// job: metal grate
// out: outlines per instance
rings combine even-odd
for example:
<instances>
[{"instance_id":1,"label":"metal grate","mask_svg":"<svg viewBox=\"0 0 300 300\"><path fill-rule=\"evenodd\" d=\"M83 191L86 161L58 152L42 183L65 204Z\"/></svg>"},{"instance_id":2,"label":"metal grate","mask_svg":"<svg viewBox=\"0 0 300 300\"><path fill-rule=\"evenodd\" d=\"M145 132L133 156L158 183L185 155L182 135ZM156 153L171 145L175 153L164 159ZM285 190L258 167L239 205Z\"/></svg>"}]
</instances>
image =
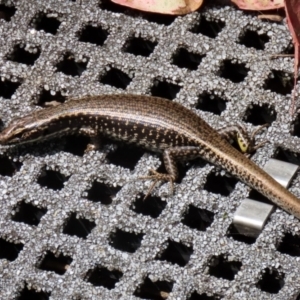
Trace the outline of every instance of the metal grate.
<instances>
[{"instance_id":1,"label":"metal grate","mask_svg":"<svg viewBox=\"0 0 300 300\"><path fill-rule=\"evenodd\" d=\"M158 168L162 164L157 156L125 145L104 141L100 152L83 153L89 141L80 137L69 137L31 146L0 150L0 299L242 299L296 299L300 292L300 280L299 221L277 208L257 240L239 235L232 226L233 215L240 202L249 195L250 189L241 183L223 176L223 172L200 160L181 167L181 176L173 196L168 196L168 188L166 184L156 189L151 198L143 203L142 196L151 183L133 180L151 168ZM291 40L286 24L275 24L262 21L251 15L229 7L207 7L199 12L179 17L161 16L133 11L103 0L22 1L2 1L0 7L0 112L3 123L36 109L54 99L63 103L67 96L78 97L89 94L118 93L136 93L162 96L193 109L216 129L237 121L245 122L249 130L260 124L271 122L270 128L261 135L261 139L268 139L271 143L258 150L252 159L262 167L270 157L299 164L299 115L292 119L288 112L291 99L293 60L288 58L269 59L271 54L288 51ZM291 191L300 197L299 174L292 183Z\"/></svg>"}]
</instances>

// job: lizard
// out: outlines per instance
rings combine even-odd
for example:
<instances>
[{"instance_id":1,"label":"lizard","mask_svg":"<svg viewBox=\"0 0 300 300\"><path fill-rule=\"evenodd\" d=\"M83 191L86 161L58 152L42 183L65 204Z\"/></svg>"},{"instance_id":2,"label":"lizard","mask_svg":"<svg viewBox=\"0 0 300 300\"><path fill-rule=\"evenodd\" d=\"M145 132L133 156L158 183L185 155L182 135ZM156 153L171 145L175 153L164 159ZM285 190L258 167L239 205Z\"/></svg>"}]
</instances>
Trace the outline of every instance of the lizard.
<instances>
[{"instance_id":1,"label":"lizard","mask_svg":"<svg viewBox=\"0 0 300 300\"><path fill-rule=\"evenodd\" d=\"M167 173L160 173L155 170L150 170L150 175L140 178L153 180L153 184L149 190L148 194L159 181L169 181L172 187L178 176L176 161L185 160L191 160L199 157L223 169L249 186L255 189L281 208L300 219L300 200L277 182L269 175L242 153L250 153L262 145L253 146L255 132L251 137L246 134L241 126L236 126L228 130L224 129L218 132L193 111L173 101L166 99L152 96L121 94L119 95L109 95L89 96L78 99L69 100L62 104L48 107L34 112L26 116L13 120L0 134L0 145L17 145L30 142L40 141L69 134L84 134L91 138L90 150L97 149L99 135L107 136L113 139L135 144L155 152L162 153L164 163ZM234 148L228 141L230 137L236 137L242 152Z\"/></svg>"}]
</instances>

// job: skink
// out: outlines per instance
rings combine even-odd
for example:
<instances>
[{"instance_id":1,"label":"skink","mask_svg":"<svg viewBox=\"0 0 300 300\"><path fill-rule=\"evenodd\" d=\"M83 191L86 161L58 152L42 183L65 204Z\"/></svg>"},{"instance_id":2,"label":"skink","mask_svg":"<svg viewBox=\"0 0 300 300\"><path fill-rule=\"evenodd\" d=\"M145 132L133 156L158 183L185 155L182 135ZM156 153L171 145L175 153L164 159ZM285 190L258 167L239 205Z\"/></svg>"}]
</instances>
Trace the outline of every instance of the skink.
<instances>
[{"instance_id":1,"label":"skink","mask_svg":"<svg viewBox=\"0 0 300 300\"><path fill-rule=\"evenodd\" d=\"M157 97L134 95L103 95L82 98L78 100L71 100L63 104L46 108L32 113L24 117L12 121L0 134L0 145L13 145L42 140L63 135L77 133L90 136L95 148L98 135L105 135L114 139L136 144L152 151L163 153L163 160L167 171L165 175L152 170L151 175L146 177L154 180L154 184L159 181L168 181L173 183L178 176L176 161L181 160L188 160L200 157L222 168L265 196L283 209L300 219L300 200L280 185L270 176L244 155L233 147L224 137L230 136L230 132L225 130L221 134L211 127L194 112L175 102ZM237 137L244 152L248 152L247 146L249 141L237 130Z\"/></svg>"}]
</instances>

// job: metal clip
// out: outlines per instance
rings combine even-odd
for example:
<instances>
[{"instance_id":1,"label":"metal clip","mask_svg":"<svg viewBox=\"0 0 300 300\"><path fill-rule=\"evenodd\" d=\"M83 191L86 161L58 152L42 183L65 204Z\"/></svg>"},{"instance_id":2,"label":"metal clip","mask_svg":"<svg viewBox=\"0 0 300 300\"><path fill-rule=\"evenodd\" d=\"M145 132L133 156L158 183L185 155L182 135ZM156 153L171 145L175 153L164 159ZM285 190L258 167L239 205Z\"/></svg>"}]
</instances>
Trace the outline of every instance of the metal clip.
<instances>
[{"instance_id":1,"label":"metal clip","mask_svg":"<svg viewBox=\"0 0 300 300\"><path fill-rule=\"evenodd\" d=\"M274 209L274 205L267 204L262 202L250 199L244 199L236 211L233 218L233 223L235 227L240 234L257 238L266 223L269 216ZM264 170L270 175L278 182L286 188L290 183L299 166L286 162L274 159L270 159L265 166Z\"/></svg>"}]
</instances>

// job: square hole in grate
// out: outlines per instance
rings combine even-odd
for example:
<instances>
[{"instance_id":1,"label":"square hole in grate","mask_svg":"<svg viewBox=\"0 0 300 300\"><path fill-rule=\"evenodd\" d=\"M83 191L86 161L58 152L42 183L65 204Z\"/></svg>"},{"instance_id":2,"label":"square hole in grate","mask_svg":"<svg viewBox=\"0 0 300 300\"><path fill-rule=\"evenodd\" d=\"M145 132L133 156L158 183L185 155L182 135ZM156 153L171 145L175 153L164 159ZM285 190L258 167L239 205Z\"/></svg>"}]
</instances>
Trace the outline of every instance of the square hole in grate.
<instances>
[{"instance_id":1,"label":"square hole in grate","mask_svg":"<svg viewBox=\"0 0 300 300\"><path fill-rule=\"evenodd\" d=\"M116 186L118 187L114 187L110 185L99 182L95 180L92 185L90 189L87 192L87 199L94 202L99 202L104 205L108 205L112 203L113 198L114 198L121 188L122 187Z\"/></svg>"},{"instance_id":2,"label":"square hole in grate","mask_svg":"<svg viewBox=\"0 0 300 300\"><path fill-rule=\"evenodd\" d=\"M292 133L292 135L300 137L300 114L298 114L294 122L294 127ZM295 164L300 165L299 160L297 160L299 161ZM295 157L295 154L294 155Z\"/></svg>"},{"instance_id":3,"label":"square hole in grate","mask_svg":"<svg viewBox=\"0 0 300 300\"><path fill-rule=\"evenodd\" d=\"M38 291L32 287L29 289L28 290L27 283L24 288L20 291L18 296L14 299L19 300L29 300L27 299L34 300L47 300L50 298L51 294L50 292L45 292L40 290Z\"/></svg>"},{"instance_id":4,"label":"square hole in grate","mask_svg":"<svg viewBox=\"0 0 300 300\"><path fill-rule=\"evenodd\" d=\"M300 236L298 235L294 235L290 233L285 233L281 241L278 245L276 250L282 253L287 254L291 256L298 257L300 256Z\"/></svg>"},{"instance_id":5,"label":"square hole in grate","mask_svg":"<svg viewBox=\"0 0 300 300\"><path fill-rule=\"evenodd\" d=\"M39 12L34 18L31 23L34 28L39 31L43 30L44 31L47 33L49 33L55 35L61 23L57 18L50 16L43 12Z\"/></svg>"},{"instance_id":6,"label":"square hole in grate","mask_svg":"<svg viewBox=\"0 0 300 300\"><path fill-rule=\"evenodd\" d=\"M13 6L8 6L4 4L0 4L0 19L4 19L4 20L9 22L10 21L12 16L14 16L15 12L16 12L16 8Z\"/></svg>"},{"instance_id":7,"label":"square hole in grate","mask_svg":"<svg viewBox=\"0 0 300 300\"><path fill-rule=\"evenodd\" d=\"M63 148L63 151L70 153L74 155L82 157L87 149L90 142L90 138L86 136L80 135L69 135L71 136L66 136L65 139L66 142Z\"/></svg>"},{"instance_id":8,"label":"square hole in grate","mask_svg":"<svg viewBox=\"0 0 300 300\"><path fill-rule=\"evenodd\" d=\"M116 282L117 284L123 275L124 274L120 271L115 269L114 270L110 270L105 267L101 266L97 266L96 268L89 270L86 277L86 281L90 282L92 285L97 286L101 286L106 288L110 290L115 288Z\"/></svg>"},{"instance_id":9,"label":"square hole in grate","mask_svg":"<svg viewBox=\"0 0 300 300\"><path fill-rule=\"evenodd\" d=\"M52 271L60 275L62 275L66 272L73 260L70 256L65 256L61 253L59 256L55 256L52 252L49 251L48 250L46 254L43 258L41 262L38 266L39 269L47 271Z\"/></svg>"},{"instance_id":10,"label":"square hole in grate","mask_svg":"<svg viewBox=\"0 0 300 300\"><path fill-rule=\"evenodd\" d=\"M132 80L127 74L120 70L116 68L111 67L108 71L101 75L99 81L101 82L100 83L108 85L125 90Z\"/></svg>"},{"instance_id":11,"label":"square hole in grate","mask_svg":"<svg viewBox=\"0 0 300 300\"><path fill-rule=\"evenodd\" d=\"M153 281L147 276L144 280L142 284L138 286L133 295L139 298L146 299L161 300L165 300L169 295L172 291L174 282L171 282L163 280Z\"/></svg>"},{"instance_id":12,"label":"square hole in grate","mask_svg":"<svg viewBox=\"0 0 300 300\"><path fill-rule=\"evenodd\" d=\"M14 243L4 240L6 239L0 238L0 259L6 259L10 261L14 261L22 250L24 246L24 244L20 243Z\"/></svg>"},{"instance_id":13,"label":"square hole in grate","mask_svg":"<svg viewBox=\"0 0 300 300\"><path fill-rule=\"evenodd\" d=\"M63 188L64 187L64 183L69 179L69 175L68 177L64 175L57 171L49 170L45 169L47 168L45 166L41 171L39 176L37 180L37 183L44 187L55 190L59 190Z\"/></svg>"},{"instance_id":14,"label":"square hole in grate","mask_svg":"<svg viewBox=\"0 0 300 300\"><path fill-rule=\"evenodd\" d=\"M12 214L12 220L18 222L22 222L26 224L31 225L38 226L42 217L47 213L47 209L45 208L40 208L29 203L27 203L23 200L23 201L19 202L15 208Z\"/></svg>"},{"instance_id":15,"label":"square hole in grate","mask_svg":"<svg viewBox=\"0 0 300 300\"><path fill-rule=\"evenodd\" d=\"M87 236L91 233L92 229L96 226L95 222L89 220L82 217L78 218L76 213L72 213L69 217L65 222L63 229L63 233L66 234L73 236L76 236L80 238L86 239Z\"/></svg>"},{"instance_id":16,"label":"square hole in grate","mask_svg":"<svg viewBox=\"0 0 300 300\"><path fill-rule=\"evenodd\" d=\"M283 54L289 54L291 58L292 56L293 58L295 51L295 49L293 44L292 41L287 45L287 47L280 53Z\"/></svg>"},{"instance_id":17,"label":"square hole in grate","mask_svg":"<svg viewBox=\"0 0 300 300\"><path fill-rule=\"evenodd\" d=\"M103 26L99 26L85 25L81 32L77 35L79 35L79 41L83 42L90 43L94 44L98 46L102 46L106 40L109 34L110 33L106 30L101 27Z\"/></svg>"},{"instance_id":18,"label":"square hole in grate","mask_svg":"<svg viewBox=\"0 0 300 300\"><path fill-rule=\"evenodd\" d=\"M294 83L293 74L285 72L278 70L271 70L271 72L268 77L265 81L263 87L265 90L269 90L278 94L283 95L291 94L292 92Z\"/></svg>"},{"instance_id":19,"label":"square hole in grate","mask_svg":"<svg viewBox=\"0 0 300 300\"><path fill-rule=\"evenodd\" d=\"M189 261L191 254L192 256L193 250L192 246L188 246L182 243L173 241L169 239L167 242L167 248L161 253L157 255L156 259L163 261L167 261L173 264L176 264L182 267L184 267Z\"/></svg>"},{"instance_id":20,"label":"square hole in grate","mask_svg":"<svg viewBox=\"0 0 300 300\"><path fill-rule=\"evenodd\" d=\"M109 243L113 248L126 252L133 253L140 247L144 234L142 233L127 232L117 228L115 232L111 232L109 239L110 239Z\"/></svg>"},{"instance_id":21,"label":"square hole in grate","mask_svg":"<svg viewBox=\"0 0 300 300\"><path fill-rule=\"evenodd\" d=\"M209 20L207 19L203 16L201 16L200 21L194 26L189 30L192 32L198 34L202 34L208 37L212 38L216 38L225 26L225 24L223 21L217 20Z\"/></svg>"},{"instance_id":22,"label":"square hole in grate","mask_svg":"<svg viewBox=\"0 0 300 300\"><path fill-rule=\"evenodd\" d=\"M144 200L145 195L141 194L137 196L135 200L130 207L130 209L137 213L154 218L157 218L161 213L164 209L166 207L167 203L166 201L162 201L159 197L152 196L150 195L145 199Z\"/></svg>"},{"instance_id":23,"label":"square hole in grate","mask_svg":"<svg viewBox=\"0 0 300 300\"><path fill-rule=\"evenodd\" d=\"M101 9L109 11L115 13L125 13L129 8L117 4L112 2L113 1L107 0L103 0L99 1L99 6Z\"/></svg>"},{"instance_id":24,"label":"square hole in grate","mask_svg":"<svg viewBox=\"0 0 300 300\"><path fill-rule=\"evenodd\" d=\"M293 124L293 129L291 133L294 136L300 137L300 114L297 114L297 115Z\"/></svg>"},{"instance_id":25,"label":"square hole in grate","mask_svg":"<svg viewBox=\"0 0 300 300\"><path fill-rule=\"evenodd\" d=\"M252 189L249 194L248 198L259 201L263 203L274 205L274 203L272 202L266 197L257 191L253 189Z\"/></svg>"},{"instance_id":26,"label":"square hole in grate","mask_svg":"<svg viewBox=\"0 0 300 300\"><path fill-rule=\"evenodd\" d=\"M209 192L217 194L221 194L223 196L229 196L232 191L234 190L235 186L238 181L236 178L224 176L214 173L216 172L211 172L207 176L205 184L203 188Z\"/></svg>"},{"instance_id":27,"label":"square hole in grate","mask_svg":"<svg viewBox=\"0 0 300 300\"><path fill-rule=\"evenodd\" d=\"M250 245L256 242L256 238L244 235L238 232L238 231L234 225L235 224L231 224L228 229L226 235L226 236L235 240L239 242L242 242Z\"/></svg>"},{"instance_id":28,"label":"square hole in grate","mask_svg":"<svg viewBox=\"0 0 300 300\"><path fill-rule=\"evenodd\" d=\"M135 167L137 163L144 154L145 150L141 148L132 146L133 145L128 145L121 143L120 143L115 151L109 152L106 158L109 162L109 163L133 170Z\"/></svg>"},{"instance_id":29,"label":"square hole in grate","mask_svg":"<svg viewBox=\"0 0 300 300\"><path fill-rule=\"evenodd\" d=\"M162 25L168 26L172 24L176 18L178 16L174 15L169 15L165 14L141 12L140 15L141 17L149 21L149 22L156 23Z\"/></svg>"},{"instance_id":30,"label":"square hole in grate","mask_svg":"<svg viewBox=\"0 0 300 300\"><path fill-rule=\"evenodd\" d=\"M3 176L7 176L12 177L15 173L19 171L22 166L22 163L20 162L11 160L11 159L6 156L0 156L0 175Z\"/></svg>"},{"instance_id":31,"label":"square hole in grate","mask_svg":"<svg viewBox=\"0 0 300 300\"><path fill-rule=\"evenodd\" d=\"M270 39L267 34L260 34L256 31L248 29L247 28L240 37L238 42L248 48L254 48L258 50L263 50L265 49L265 45L269 40Z\"/></svg>"},{"instance_id":32,"label":"square hole in grate","mask_svg":"<svg viewBox=\"0 0 300 300\"><path fill-rule=\"evenodd\" d=\"M178 92L179 92L181 88L179 85L171 83L166 81L162 81L157 79L155 79L153 83L153 85L151 89L151 95L153 96L165 98L171 100L173 100L176 96Z\"/></svg>"},{"instance_id":33,"label":"square hole in grate","mask_svg":"<svg viewBox=\"0 0 300 300\"><path fill-rule=\"evenodd\" d=\"M273 106L271 106L268 104L250 104L247 108L244 115L243 120L244 121L252 124L256 126L259 125L270 124L274 122L276 120L277 114Z\"/></svg>"},{"instance_id":34,"label":"square hole in grate","mask_svg":"<svg viewBox=\"0 0 300 300\"><path fill-rule=\"evenodd\" d=\"M0 84L0 97L2 97L6 99L11 99L12 96L20 85L21 85L21 82L6 80L2 81L1 79Z\"/></svg>"},{"instance_id":35,"label":"square hole in grate","mask_svg":"<svg viewBox=\"0 0 300 300\"><path fill-rule=\"evenodd\" d=\"M191 296L186 299L189 300L220 300L221 298L221 296L215 295L210 296L205 293L200 294L195 291L191 294Z\"/></svg>"},{"instance_id":36,"label":"square hole in grate","mask_svg":"<svg viewBox=\"0 0 300 300\"><path fill-rule=\"evenodd\" d=\"M128 7L122 6L112 2L109 0L101 0L99 7L104 10L110 11L116 13L121 13L125 15L128 15L132 17L142 18L155 23L164 25L168 26L169 25L174 21L177 16L171 15L162 14L146 12L144 11L139 11Z\"/></svg>"},{"instance_id":37,"label":"square hole in grate","mask_svg":"<svg viewBox=\"0 0 300 300\"><path fill-rule=\"evenodd\" d=\"M235 63L230 60L224 60L221 65L219 72L219 75L224 78L229 80L235 83L239 83L243 81L246 77L249 71L249 68L246 68L244 63Z\"/></svg>"},{"instance_id":38,"label":"square hole in grate","mask_svg":"<svg viewBox=\"0 0 300 300\"><path fill-rule=\"evenodd\" d=\"M180 48L176 50L172 57L172 63L176 65L181 68L185 68L191 70L197 70L198 67L205 55L201 55L196 53L191 52L184 48Z\"/></svg>"},{"instance_id":39,"label":"square hole in grate","mask_svg":"<svg viewBox=\"0 0 300 300\"><path fill-rule=\"evenodd\" d=\"M213 113L217 115L221 115L221 114L226 108L226 106L227 100L213 94L207 92L203 92L205 93L200 94L198 98L198 103L197 101L196 109L199 109L203 111L207 111Z\"/></svg>"},{"instance_id":40,"label":"square hole in grate","mask_svg":"<svg viewBox=\"0 0 300 300\"><path fill-rule=\"evenodd\" d=\"M7 59L15 62L24 64L29 65L34 65L35 61L39 58L41 50L37 47L33 49L31 49L31 51L26 50L26 45L22 44L18 44L14 46L13 50L7 57Z\"/></svg>"},{"instance_id":41,"label":"square hole in grate","mask_svg":"<svg viewBox=\"0 0 300 300\"><path fill-rule=\"evenodd\" d=\"M144 39L140 37L136 38L137 37L130 37L126 42L124 46L124 50L125 52L133 54L137 56L138 55L146 57L149 57L152 53L157 45L157 42L152 42L148 40Z\"/></svg>"},{"instance_id":42,"label":"square hole in grate","mask_svg":"<svg viewBox=\"0 0 300 300\"><path fill-rule=\"evenodd\" d=\"M198 208L193 205L189 205L187 211L183 214L181 222L185 225L193 229L195 229L201 231L205 231L212 223L214 219L214 213L211 212L205 209Z\"/></svg>"},{"instance_id":43,"label":"square hole in grate","mask_svg":"<svg viewBox=\"0 0 300 300\"><path fill-rule=\"evenodd\" d=\"M242 263L238 261L228 260L227 256L222 254L223 255L216 256L212 256L212 257L208 263L209 269L209 274L215 277L229 280L233 280L236 274L238 273L242 266Z\"/></svg>"},{"instance_id":44,"label":"square hole in grate","mask_svg":"<svg viewBox=\"0 0 300 300\"><path fill-rule=\"evenodd\" d=\"M268 293L272 294L276 294L281 290L284 285L284 277L285 277L284 273L278 271L277 269L273 268L266 268L260 273L261 279L257 282L256 286L261 290Z\"/></svg>"},{"instance_id":45,"label":"square hole in grate","mask_svg":"<svg viewBox=\"0 0 300 300\"><path fill-rule=\"evenodd\" d=\"M63 56L63 58L56 66L58 72L61 72L69 76L79 76L79 78L86 69L89 60L87 57L83 57L82 61L76 61L72 53L68 52Z\"/></svg>"},{"instance_id":46,"label":"square hole in grate","mask_svg":"<svg viewBox=\"0 0 300 300\"><path fill-rule=\"evenodd\" d=\"M294 164L299 165L300 165L300 153L294 152L290 150L281 148L282 147L278 147L275 152L274 158L280 160Z\"/></svg>"},{"instance_id":47,"label":"square hole in grate","mask_svg":"<svg viewBox=\"0 0 300 300\"><path fill-rule=\"evenodd\" d=\"M66 97L62 95L60 91L54 92L56 91L51 91L43 89L41 93L38 98L37 105L42 107L46 106L52 102L64 103L66 99Z\"/></svg>"}]
</instances>

